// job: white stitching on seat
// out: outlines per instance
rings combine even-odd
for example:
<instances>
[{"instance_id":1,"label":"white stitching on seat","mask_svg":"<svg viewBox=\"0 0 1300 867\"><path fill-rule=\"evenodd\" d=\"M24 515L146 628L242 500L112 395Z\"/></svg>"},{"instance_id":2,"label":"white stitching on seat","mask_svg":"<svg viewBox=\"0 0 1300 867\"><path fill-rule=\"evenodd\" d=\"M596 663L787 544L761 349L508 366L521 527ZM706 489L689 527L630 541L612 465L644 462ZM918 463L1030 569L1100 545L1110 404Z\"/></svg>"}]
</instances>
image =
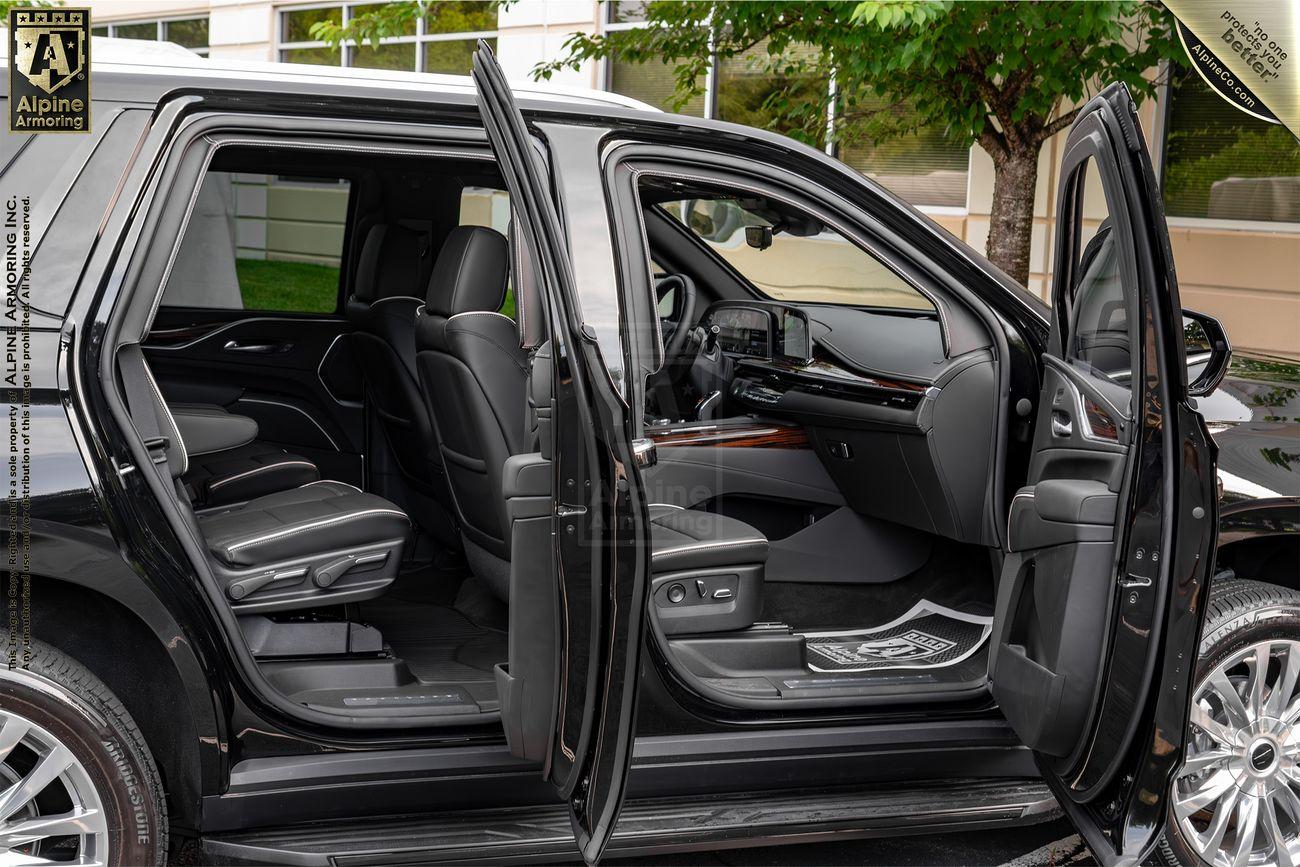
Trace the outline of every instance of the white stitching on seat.
<instances>
[{"instance_id":1,"label":"white stitching on seat","mask_svg":"<svg viewBox=\"0 0 1300 867\"><path fill-rule=\"evenodd\" d=\"M477 315L486 315L499 316L515 325L515 321L504 314L494 311L464 311L447 318L447 323L453 320L461 317Z\"/></svg>"},{"instance_id":2,"label":"white stitching on seat","mask_svg":"<svg viewBox=\"0 0 1300 867\"><path fill-rule=\"evenodd\" d=\"M338 516L311 524L299 527L285 529L260 537L225 546L227 551L232 552L253 545L288 537L312 530L353 519L374 514L387 514L401 516L409 522L409 516L403 512L391 509L373 509L360 512Z\"/></svg>"},{"instance_id":3,"label":"white stitching on seat","mask_svg":"<svg viewBox=\"0 0 1300 867\"><path fill-rule=\"evenodd\" d=\"M141 349L141 359L146 378L163 413L176 438L181 454L181 460L180 475L184 475L188 470L188 452L181 434L168 406L162 396L147 362L144 357Z\"/></svg>"},{"instance_id":4,"label":"white stitching on seat","mask_svg":"<svg viewBox=\"0 0 1300 867\"><path fill-rule=\"evenodd\" d=\"M223 485L267 470L276 469L280 467L298 465L303 466L307 466L315 468L315 464L308 461L283 461L272 464L265 465L228 477L219 480L208 485L209 490L213 490Z\"/></svg>"},{"instance_id":5,"label":"white stitching on seat","mask_svg":"<svg viewBox=\"0 0 1300 867\"><path fill-rule=\"evenodd\" d=\"M337 480L327 479L318 479L299 486L299 489L311 486L323 484L335 484L344 486L353 490L359 493L364 493L361 488L351 484Z\"/></svg>"}]
</instances>

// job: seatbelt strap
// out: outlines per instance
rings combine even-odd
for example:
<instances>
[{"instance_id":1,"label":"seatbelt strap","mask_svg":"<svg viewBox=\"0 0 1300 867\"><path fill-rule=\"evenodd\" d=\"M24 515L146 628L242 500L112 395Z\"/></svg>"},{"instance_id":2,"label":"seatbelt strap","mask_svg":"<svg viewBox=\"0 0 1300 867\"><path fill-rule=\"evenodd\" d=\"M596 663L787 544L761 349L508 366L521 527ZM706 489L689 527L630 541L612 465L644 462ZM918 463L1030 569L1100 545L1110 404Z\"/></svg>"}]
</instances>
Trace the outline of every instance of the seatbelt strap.
<instances>
[{"instance_id":1,"label":"seatbelt strap","mask_svg":"<svg viewBox=\"0 0 1300 867\"><path fill-rule=\"evenodd\" d=\"M132 421L140 434L154 464L161 467L166 465L168 458L169 439L162 434L158 416L158 408L151 392L142 352L138 344L119 350L119 369L129 411Z\"/></svg>"}]
</instances>

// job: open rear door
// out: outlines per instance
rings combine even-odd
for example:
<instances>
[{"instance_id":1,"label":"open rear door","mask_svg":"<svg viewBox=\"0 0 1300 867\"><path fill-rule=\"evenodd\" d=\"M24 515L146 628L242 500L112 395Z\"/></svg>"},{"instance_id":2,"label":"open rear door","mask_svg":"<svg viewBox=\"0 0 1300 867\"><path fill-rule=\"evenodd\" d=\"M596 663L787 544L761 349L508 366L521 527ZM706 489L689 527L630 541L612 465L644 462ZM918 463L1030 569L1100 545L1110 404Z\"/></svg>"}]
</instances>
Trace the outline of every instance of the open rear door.
<instances>
[{"instance_id":1,"label":"open rear door","mask_svg":"<svg viewBox=\"0 0 1300 867\"><path fill-rule=\"evenodd\" d=\"M576 839L586 862L595 863L609 839L623 798L631 754L646 575L649 568L646 509L632 474L636 472L625 407L614 389L594 340L584 337L570 251L538 151L491 49L480 40L472 71L478 107L509 191L517 235L526 248L514 255L528 258L548 315L551 349L533 362L549 365L553 495L550 530L532 550L531 565L553 555L552 594L518 619L512 609L511 656L526 645L534 655L554 654L554 705L541 718L543 771L569 806ZM530 741L528 726L540 716L528 710L521 721L502 695L502 715L509 734L516 723L517 740ZM555 616L539 616L552 603ZM522 560L517 546L511 560Z\"/></svg>"},{"instance_id":2,"label":"open rear door","mask_svg":"<svg viewBox=\"0 0 1300 867\"><path fill-rule=\"evenodd\" d=\"M1051 337L1045 360L1028 484L1016 494L1009 510L1008 553L999 586L991 667L994 696L1023 742L1031 748L1063 807L1102 863L1133 863L1153 847L1163 822L1171 777L1180 762L1197 644L1216 540L1215 450L1202 419L1189 403L1181 311L1161 200L1130 95L1122 85L1112 85L1087 104L1071 129L1065 148L1058 199Z\"/></svg>"}]
</instances>

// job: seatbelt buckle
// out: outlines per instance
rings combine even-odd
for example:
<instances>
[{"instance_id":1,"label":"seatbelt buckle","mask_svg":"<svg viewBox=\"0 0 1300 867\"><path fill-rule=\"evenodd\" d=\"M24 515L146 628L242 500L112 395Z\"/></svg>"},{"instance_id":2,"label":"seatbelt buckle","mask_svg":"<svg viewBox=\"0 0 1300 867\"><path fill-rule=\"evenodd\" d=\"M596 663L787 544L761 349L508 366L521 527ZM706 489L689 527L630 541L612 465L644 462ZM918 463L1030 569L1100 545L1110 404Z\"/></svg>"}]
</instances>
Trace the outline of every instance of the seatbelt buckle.
<instances>
[{"instance_id":1,"label":"seatbelt buckle","mask_svg":"<svg viewBox=\"0 0 1300 867\"><path fill-rule=\"evenodd\" d=\"M144 444L154 464L164 464L167 460L167 450L171 442L164 435L144 440Z\"/></svg>"}]
</instances>

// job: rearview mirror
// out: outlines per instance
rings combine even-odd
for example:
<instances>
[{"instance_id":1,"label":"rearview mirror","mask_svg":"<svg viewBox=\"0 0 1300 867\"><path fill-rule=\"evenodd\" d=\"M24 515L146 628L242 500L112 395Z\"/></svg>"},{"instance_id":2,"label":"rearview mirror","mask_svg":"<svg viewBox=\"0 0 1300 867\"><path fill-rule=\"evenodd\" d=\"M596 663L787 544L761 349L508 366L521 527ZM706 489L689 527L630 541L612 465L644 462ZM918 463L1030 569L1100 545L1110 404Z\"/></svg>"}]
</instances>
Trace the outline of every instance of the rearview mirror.
<instances>
[{"instance_id":1,"label":"rearview mirror","mask_svg":"<svg viewBox=\"0 0 1300 867\"><path fill-rule=\"evenodd\" d=\"M746 242L748 246L757 250L765 250L772 246L773 240L773 227L766 225L750 225L745 227L745 234Z\"/></svg>"},{"instance_id":2,"label":"rearview mirror","mask_svg":"<svg viewBox=\"0 0 1300 867\"><path fill-rule=\"evenodd\" d=\"M1232 350L1223 328L1217 319L1201 313L1183 309L1183 321L1188 383L1188 394L1193 397L1202 397L1210 394L1217 388L1227 371L1231 360Z\"/></svg>"}]
</instances>

